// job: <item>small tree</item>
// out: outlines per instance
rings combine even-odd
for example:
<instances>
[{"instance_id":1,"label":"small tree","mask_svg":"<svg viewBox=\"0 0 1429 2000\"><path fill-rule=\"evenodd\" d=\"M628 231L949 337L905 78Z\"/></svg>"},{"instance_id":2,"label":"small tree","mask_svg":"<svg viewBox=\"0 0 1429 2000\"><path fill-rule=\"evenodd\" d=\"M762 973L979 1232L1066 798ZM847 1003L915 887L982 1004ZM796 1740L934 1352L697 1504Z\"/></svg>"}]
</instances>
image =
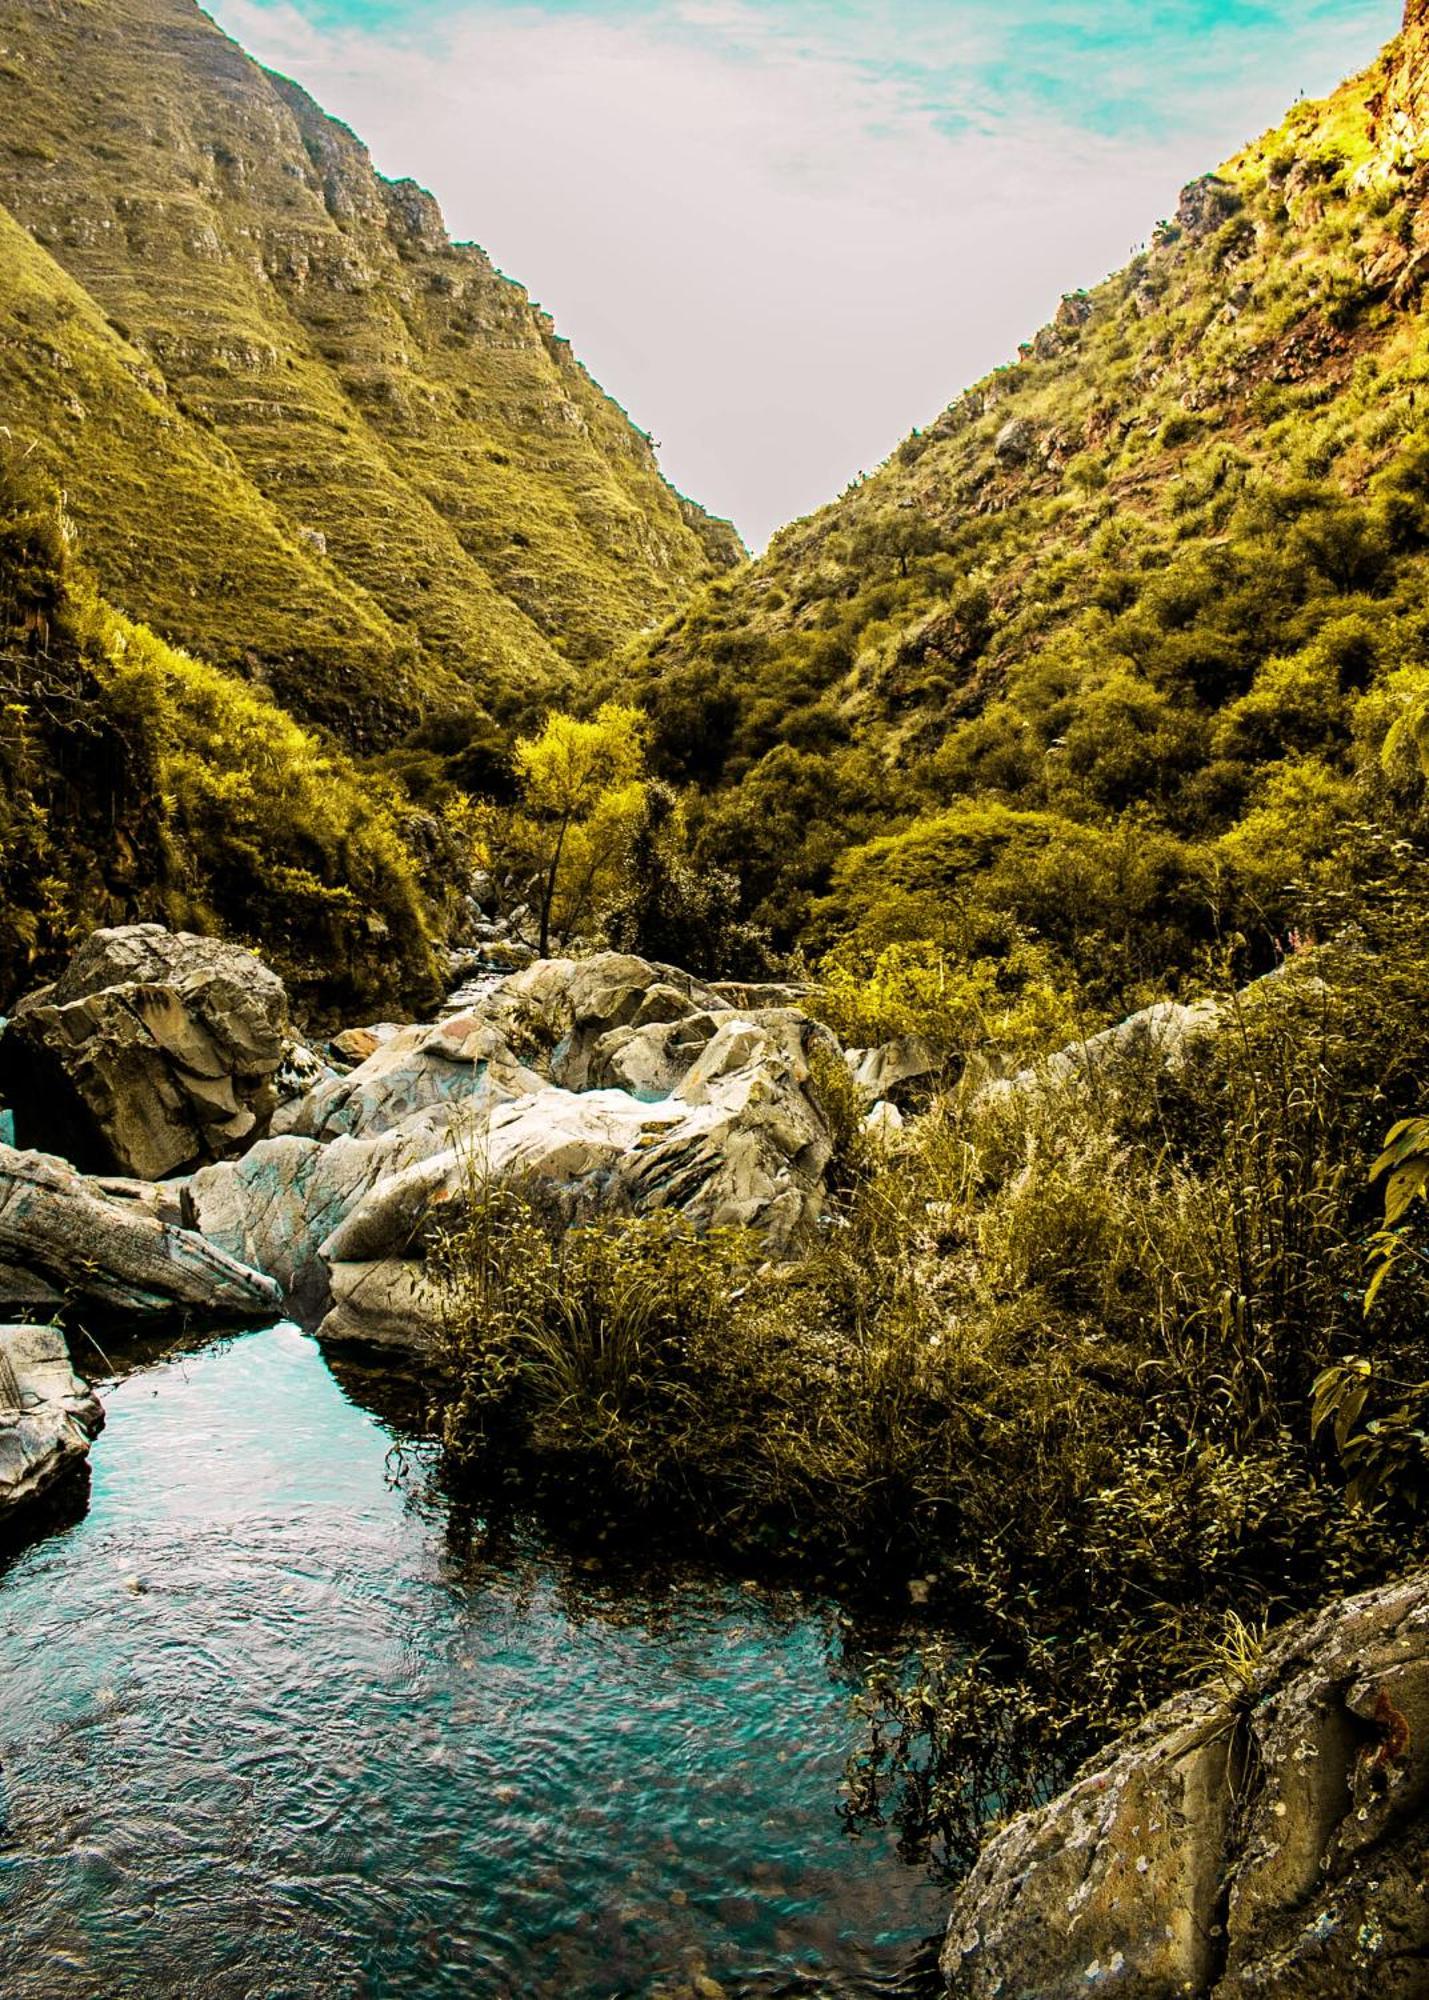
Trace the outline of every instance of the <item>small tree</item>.
<instances>
[{"instance_id":1,"label":"small tree","mask_svg":"<svg viewBox=\"0 0 1429 2000\"><path fill-rule=\"evenodd\" d=\"M566 937L621 889L632 836L642 816L644 798L643 772L647 723L642 710L607 702L589 722L552 710L538 735L519 739L513 756L523 795L514 830L516 842L532 863L537 883L540 953L548 954L553 925Z\"/></svg>"}]
</instances>

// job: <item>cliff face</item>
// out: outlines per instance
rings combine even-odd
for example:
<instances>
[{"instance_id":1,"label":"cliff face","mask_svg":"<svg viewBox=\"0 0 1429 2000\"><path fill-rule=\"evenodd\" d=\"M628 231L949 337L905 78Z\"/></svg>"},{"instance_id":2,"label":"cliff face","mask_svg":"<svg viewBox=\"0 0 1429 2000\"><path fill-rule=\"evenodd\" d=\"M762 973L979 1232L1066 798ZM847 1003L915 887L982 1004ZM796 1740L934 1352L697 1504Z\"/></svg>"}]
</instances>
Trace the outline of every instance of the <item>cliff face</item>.
<instances>
[{"instance_id":1,"label":"cliff face","mask_svg":"<svg viewBox=\"0 0 1429 2000\"><path fill-rule=\"evenodd\" d=\"M435 201L412 183L383 181L360 142L294 85L264 72L187 0L0 0L0 200L29 243L6 220L0 295L12 333L0 350L0 400L11 429L53 467L105 588L131 612L221 662L265 675L292 708L379 743L435 702L473 694L493 705L534 689L558 695L575 665L605 655L741 554L737 538L664 484L647 439L592 382L547 318L474 247L450 244Z\"/></svg>"},{"instance_id":2,"label":"cliff face","mask_svg":"<svg viewBox=\"0 0 1429 2000\"><path fill-rule=\"evenodd\" d=\"M1403 28L1397 43L1387 53L1383 85L1369 97L1369 139L1378 149L1381 162L1408 169L1422 153L1429 123L1429 0L1407 0Z\"/></svg>"}]
</instances>

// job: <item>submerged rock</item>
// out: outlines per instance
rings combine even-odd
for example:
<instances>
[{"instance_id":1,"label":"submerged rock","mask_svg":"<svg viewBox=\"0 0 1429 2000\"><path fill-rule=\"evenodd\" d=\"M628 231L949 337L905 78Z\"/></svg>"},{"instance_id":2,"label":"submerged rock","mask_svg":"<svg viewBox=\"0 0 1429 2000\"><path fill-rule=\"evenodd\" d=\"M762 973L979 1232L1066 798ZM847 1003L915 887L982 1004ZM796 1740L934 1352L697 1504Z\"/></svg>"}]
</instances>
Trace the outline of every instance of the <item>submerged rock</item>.
<instances>
[{"instance_id":1,"label":"submerged rock","mask_svg":"<svg viewBox=\"0 0 1429 2000\"><path fill-rule=\"evenodd\" d=\"M272 1317L280 1302L279 1287L271 1278L247 1268L198 1235L164 1220L148 1190L87 1179L57 1157L0 1146L0 1312L49 1314L62 1306L80 1306L108 1317L159 1318L180 1315L204 1320L261 1322Z\"/></svg>"},{"instance_id":2,"label":"submerged rock","mask_svg":"<svg viewBox=\"0 0 1429 2000\"><path fill-rule=\"evenodd\" d=\"M94 932L57 982L23 999L0 1039L0 1090L14 1110L18 1142L59 1153L88 1172L128 1174L151 1180L240 1148L264 1127L278 1099L273 1080L287 1049L287 999L281 980L251 953L220 941L144 924Z\"/></svg>"},{"instance_id":3,"label":"submerged rock","mask_svg":"<svg viewBox=\"0 0 1429 2000\"><path fill-rule=\"evenodd\" d=\"M1015 1820L991 1840L957 1898L941 1960L948 1991L962 2000L1062 2000L1093 1993L1154 2000L1190 1993L1216 2000L1255 1994L1265 2000L1409 2000L1424 1993L1429 1948L1429 1573L1426 1568L1404 1582L1362 1594L1288 1627L1269 1647L1249 1688L1208 1687L1174 1699L1086 1767L1060 1798Z\"/></svg>"},{"instance_id":4,"label":"submerged rock","mask_svg":"<svg viewBox=\"0 0 1429 2000\"><path fill-rule=\"evenodd\" d=\"M0 1520L15 1508L36 1498L86 1459L92 1439L103 1425L103 1412L98 1400L73 1370L64 1336L55 1326L0 1325Z\"/></svg>"}]
</instances>

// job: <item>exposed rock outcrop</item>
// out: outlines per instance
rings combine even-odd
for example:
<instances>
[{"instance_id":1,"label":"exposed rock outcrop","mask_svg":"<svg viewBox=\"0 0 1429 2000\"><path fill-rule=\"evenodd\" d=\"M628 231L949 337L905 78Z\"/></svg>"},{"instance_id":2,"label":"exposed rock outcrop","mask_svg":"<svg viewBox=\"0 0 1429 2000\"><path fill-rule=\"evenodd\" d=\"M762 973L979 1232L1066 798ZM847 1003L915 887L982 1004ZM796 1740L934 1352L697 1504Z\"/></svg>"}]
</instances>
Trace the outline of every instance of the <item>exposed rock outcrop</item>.
<instances>
[{"instance_id":1,"label":"exposed rock outcrop","mask_svg":"<svg viewBox=\"0 0 1429 2000\"><path fill-rule=\"evenodd\" d=\"M261 1323L273 1317L281 1299L274 1280L247 1268L198 1235L167 1220L153 1190L87 1179L56 1157L0 1146L0 1312L46 1318L65 1306L82 1306L87 1314L126 1320L189 1317L201 1321Z\"/></svg>"},{"instance_id":2,"label":"exposed rock outcrop","mask_svg":"<svg viewBox=\"0 0 1429 2000\"><path fill-rule=\"evenodd\" d=\"M1365 1593L1290 1626L1270 1645L1249 1688L1208 1687L1170 1701L1120 1743L1087 1765L1066 1793L995 1835L957 1898L941 1960L949 1992L960 2000L1066 2000L1092 1993L1155 2000L1187 1995L1275 2000L1411 2000L1429 1987L1429 1569L1404 1582Z\"/></svg>"},{"instance_id":3,"label":"exposed rock outcrop","mask_svg":"<svg viewBox=\"0 0 1429 2000\"><path fill-rule=\"evenodd\" d=\"M772 1256L788 1255L810 1236L820 1212L831 1141L810 1073L809 1055L827 1032L792 1007L736 1008L680 971L610 951L580 960L543 960L501 981L467 1012L391 1035L350 1073L327 1081L279 1115L276 1132L239 1162L214 1165L192 1176L185 1195L187 1220L228 1253L279 1278L291 1309L310 1321L331 1306L321 1328L328 1337L423 1344L436 1312L423 1274L431 1228L459 1216L472 1188L494 1179L527 1187L567 1220L676 1207L700 1227L737 1226L755 1230Z\"/></svg>"},{"instance_id":4,"label":"exposed rock outcrop","mask_svg":"<svg viewBox=\"0 0 1429 2000\"><path fill-rule=\"evenodd\" d=\"M1174 1074L1186 1066L1196 1048L1217 1034L1225 1014L1224 1003L1211 997L1187 1004L1174 1001L1157 1002L1118 1023L1054 1053L1029 1068L1005 1078L995 1078L983 1085L980 1095L984 1100L1041 1092L1045 1093L1105 1081L1124 1081L1131 1076L1159 1072Z\"/></svg>"},{"instance_id":5,"label":"exposed rock outcrop","mask_svg":"<svg viewBox=\"0 0 1429 2000\"><path fill-rule=\"evenodd\" d=\"M1406 0L1402 34L1387 52L1382 86L1369 100L1370 135L1376 144L1380 169L1406 173L1423 157L1426 129L1429 125L1429 0Z\"/></svg>"},{"instance_id":6,"label":"exposed rock outcrop","mask_svg":"<svg viewBox=\"0 0 1429 2000\"><path fill-rule=\"evenodd\" d=\"M938 1056L928 1042L920 1036L910 1034L869 1049L856 1048L844 1050L844 1058L855 1086L866 1105L872 1107L885 1100L898 1098L910 1086L929 1087L939 1068Z\"/></svg>"},{"instance_id":7,"label":"exposed rock outcrop","mask_svg":"<svg viewBox=\"0 0 1429 2000\"><path fill-rule=\"evenodd\" d=\"M73 1372L64 1335L55 1326L0 1326L0 1522L14 1509L38 1497L85 1460L91 1441L104 1423L99 1400Z\"/></svg>"},{"instance_id":8,"label":"exposed rock outcrop","mask_svg":"<svg viewBox=\"0 0 1429 2000\"><path fill-rule=\"evenodd\" d=\"M0 1091L13 1108L20 1144L56 1151L87 1172L128 1174L151 1180L238 1149L262 1129L278 1100L273 1080L286 1054L287 1002L281 979L250 953L232 944L145 924L95 932L79 950L59 980L22 1000L0 1040Z\"/></svg>"}]
</instances>

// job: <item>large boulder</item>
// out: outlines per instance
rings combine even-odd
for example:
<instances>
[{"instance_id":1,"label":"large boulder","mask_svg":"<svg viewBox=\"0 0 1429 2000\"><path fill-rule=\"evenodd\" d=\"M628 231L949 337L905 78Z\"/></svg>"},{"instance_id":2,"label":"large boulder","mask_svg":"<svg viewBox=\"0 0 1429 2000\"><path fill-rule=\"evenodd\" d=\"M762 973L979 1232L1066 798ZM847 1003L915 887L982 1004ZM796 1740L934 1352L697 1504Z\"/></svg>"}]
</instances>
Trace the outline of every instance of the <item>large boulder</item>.
<instances>
[{"instance_id":1,"label":"large boulder","mask_svg":"<svg viewBox=\"0 0 1429 2000\"><path fill-rule=\"evenodd\" d=\"M453 1108L441 1104L418 1111L395 1129L362 1139L344 1134L326 1142L294 1134L261 1140L241 1160L215 1164L192 1175L184 1187L183 1212L185 1223L238 1262L269 1274L281 1286L286 1310L311 1325L325 1314L332 1301L328 1270L318 1248L373 1189L447 1146L454 1121Z\"/></svg>"},{"instance_id":2,"label":"large boulder","mask_svg":"<svg viewBox=\"0 0 1429 2000\"><path fill-rule=\"evenodd\" d=\"M0 1040L0 1093L14 1110L18 1142L59 1153L88 1172L128 1174L151 1180L240 1149L263 1129L278 1099L273 1080L286 1053L287 1003L282 981L252 954L231 944L146 924L94 932L57 982L23 999Z\"/></svg>"},{"instance_id":3,"label":"large boulder","mask_svg":"<svg viewBox=\"0 0 1429 2000\"><path fill-rule=\"evenodd\" d=\"M321 1246L336 1304L319 1330L328 1338L425 1345L433 1331L440 1301L422 1274L430 1234L459 1220L471 1192L490 1181L529 1189L569 1224L605 1215L676 1209L699 1228L743 1228L755 1233L769 1255L785 1256L809 1238L818 1222L831 1147L827 1127L811 1087L807 1047L821 1035L813 1023L786 1010L756 1020L727 1012L666 1096L651 1101L616 1088L573 1091L555 1084L454 1120L445 1146L375 1184Z\"/></svg>"},{"instance_id":4,"label":"large boulder","mask_svg":"<svg viewBox=\"0 0 1429 2000\"><path fill-rule=\"evenodd\" d=\"M66 1306L114 1320L185 1318L222 1323L265 1323L275 1316L282 1298L273 1279L247 1268L202 1237L167 1220L160 1200L144 1187L88 1180L59 1158L0 1146L0 1311L15 1316L47 1317Z\"/></svg>"},{"instance_id":5,"label":"large boulder","mask_svg":"<svg viewBox=\"0 0 1429 2000\"><path fill-rule=\"evenodd\" d=\"M91 1441L104 1423L99 1401L74 1373L63 1334L54 1326L0 1325L0 1522L19 1505L33 1500L86 1460Z\"/></svg>"},{"instance_id":6,"label":"large boulder","mask_svg":"<svg viewBox=\"0 0 1429 2000\"><path fill-rule=\"evenodd\" d=\"M1204 2000L1414 2000L1429 1985L1429 1569L1405 1581L1357 1596L1290 1626L1271 1643L1249 1684L1212 1685L1172 1700L1082 1771L1069 1789L1047 1806L1013 1821L992 1839L956 1900L941 1961L948 1991L960 2000L1067 2000L1092 1993L1147 2000L1194 1994Z\"/></svg>"}]
</instances>

